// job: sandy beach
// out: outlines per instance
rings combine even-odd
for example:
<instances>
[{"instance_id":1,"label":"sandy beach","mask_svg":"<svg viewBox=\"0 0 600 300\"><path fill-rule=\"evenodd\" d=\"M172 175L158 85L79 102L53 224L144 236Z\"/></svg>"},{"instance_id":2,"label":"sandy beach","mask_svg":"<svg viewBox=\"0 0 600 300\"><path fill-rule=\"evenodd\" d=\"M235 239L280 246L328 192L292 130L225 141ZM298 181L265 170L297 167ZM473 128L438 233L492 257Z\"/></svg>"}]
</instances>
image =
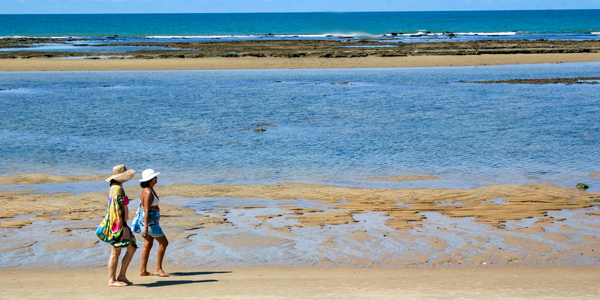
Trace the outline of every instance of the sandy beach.
<instances>
[{"instance_id":1,"label":"sandy beach","mask_svg":"<svg viewBox=\"0 0 600 300\"><path fill-rule=\"evenodd\" d=\"M600 194L548 184L494 185L452 189L432 188L362 188L317 184L284 182L270 185L206 185L179 183L156 186L161 198L161 220L170 242L165 268L174 275L169 278L137 277L140 251L135 254L128 276L136 285L121 290L114 298L217 299L588 299L598 299L600 226L598 222ZM98 298L112 291L106 287L106 265L108 245L98 241L93 232L106 210L106 190L87 189L89 183L103 180L107 174L61 175L30 173L0 176L0 262L3 268L0 289L4 299ZM126 59L59 59L38 57L0 60L0 71L82 71L373 68L472 66L583 62L600 62L600 53L529 53L466 55L429 55L342 57L225 57ZM379 182L441 180L438 176L400 175L392 177L371 177L358 180ZM139 202L140 187L134 184L125 188L132 201L129 208L132 219Z\"/></svg>"},{"instance_id":2,"label":"sandy beach","mask_svg":"<svg viewBox=\"0 0 600 300\"><path fill-rule=\"evenodd\" d=\"M388 57L380 57L374 56L350 58L330 58L308 57L291 58L275 57L237 57L233 58L223 57L148 59L63 59L41 58L15 59L4 59L0 61L0 71L115 71L138 70L208 70L231 69L309 69L332 68L390 68L415 67L479 66L525 64L584 62L591 62L600 61L600 53L567 53L565 54L501 54L471 55L467 56L463 55Z\"/></svg>"},{"instance_id":3,"label":"sandy beach","mask_svg":"<svg viewBox=\"0 0 600 300\"><path fill-rule=\"evenodd\" d=\"M472 3L376 1L359 3L280 1L229 2L167 1L76 1L11 1L0 3L0 285L0 300L23 299L406 299L449 300L600 299L600 109L600 9L587 1L545 1L542 10L537 3L501 1ZM154 210L146 215L147 234L132 221L143 205ZM119 239L106 243L109 228ZM124 225L141 231L123 234ZM123 247L116 261L114 245ZM122 264L130 267L120 275Z\"/></svg>"},{"instance_id":4,"label":"sandy beach","mask_svg":"<svg viewBox=\"0 0 600 300\"><path fill-rule=\"evenodd\" d=\"M54 299L58 297L70 299L99 299L110 295L110 299L591 299L597 299L600 295L597 283L600 278L600 266L574 267L528 267L407 270L324 268L250 268L217 270L200 268L174 270L169 278L134 276L135 265L129 278L134 282L134 286L123 288L109 288L104 285L106 270L102 268L83 270L4 269L0 276L0 291L3 299Z\"/></svg>"}]
</instances>

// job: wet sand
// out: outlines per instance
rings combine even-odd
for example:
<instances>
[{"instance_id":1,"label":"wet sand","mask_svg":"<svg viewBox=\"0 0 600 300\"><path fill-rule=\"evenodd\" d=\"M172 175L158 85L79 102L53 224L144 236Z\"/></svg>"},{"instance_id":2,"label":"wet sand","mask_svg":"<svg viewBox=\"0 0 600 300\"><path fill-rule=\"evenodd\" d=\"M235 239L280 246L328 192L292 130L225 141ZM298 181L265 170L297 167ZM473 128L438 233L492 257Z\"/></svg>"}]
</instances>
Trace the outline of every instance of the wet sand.
<instances>
[{"instance_id":1,"label":"wet sand","mask_svg":"<svg viewBox=\"0 0 600 300\"><path fill-rule=\"evenodd\" d=\"M317 266L373 268L408 268L555 265L582 265L597 264L600 254L599 244L600 226L597 221L600 214L600 193L592 193L548 184L500 185L481 186L469 189L390 189L358 188L298 183L286 183L271 185L197 185L180 183L155 187L161 198L161 223L171 242L168 266L240 267L249 266ZM102 266L105 261L96 258L107 256L108 246L98 241L93 232L106 210L106 191L79 193L50 193L32 190L30 185L0 186L0 204L3 208L0 216L1 264L6 267L55 267L92 268ZM61 182L78 178L32 174L19 175L21 182ZM126 186L125 190L131 199L130 214L131 219L139 203L140 186ZM14 182L13 177L0 177L0 182ZM392 178L392 180L420 178L411 176ZM82 180L93 178L83 175Z\"/></svg>"},{"instance_id":2,"label":"wet sand","mask_svg":"<svg viewBox=\"0 0 600 300\"><path fill-rule=\"evenodd\" d=\"M210 70L233 69L310 69L333 68L388 68L413 67L477 66L523 64L586 62L595 62L600 61L600 53L551 53L547 54L497 54L469 55L440 55L389 57L381 57L377 56L332 58L308 57L287 58L283 57L221 57L187 58L145 59L63 59L41 58L15 59L2 59L0 65L0 71L113 71L136 70Z\"/></svg>"},{"instance_id":3,"label":"wet sand","mask_svg":"<svg viewBox=\"0 0 600 300\"><path fill-rule=\"evenodd\" d=\"M406 270L329 268L251 268L217 270L201 268L172 270L172 276L168 278L136 276L137 267L132 266L128 276L135 285L117 289L106 287L106 268L83 270L5 269L0 274L0 293L3 299L54 299L59 298L80 299L93 299L103 297L114 299L328 299L597 299L600 295L597 283L600 279L600 266L572 267L524 267Z\"/></svg>"}]
</instances>

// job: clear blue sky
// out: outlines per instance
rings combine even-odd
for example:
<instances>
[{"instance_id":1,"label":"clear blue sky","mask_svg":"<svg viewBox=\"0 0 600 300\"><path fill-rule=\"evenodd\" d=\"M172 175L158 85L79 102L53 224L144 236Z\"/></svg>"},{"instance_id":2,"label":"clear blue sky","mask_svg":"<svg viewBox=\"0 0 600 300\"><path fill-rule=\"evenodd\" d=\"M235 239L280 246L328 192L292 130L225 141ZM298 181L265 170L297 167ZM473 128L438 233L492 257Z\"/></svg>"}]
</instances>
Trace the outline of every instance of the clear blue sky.
<instances>
[{"instance_id":1,"label":"clear blue sky","mask_svg":"<svg viewBox=\"0 0 600 300\"><path fill-rule=\"evenodd\" d=\"M434 11L457 10L499 10L548 9L600 9L600 0L0 0L0 14L29 14L48 13L52 14L67 13L194 13L233 12L305 12L328 11Z\"/></svg>"}]
</instances>

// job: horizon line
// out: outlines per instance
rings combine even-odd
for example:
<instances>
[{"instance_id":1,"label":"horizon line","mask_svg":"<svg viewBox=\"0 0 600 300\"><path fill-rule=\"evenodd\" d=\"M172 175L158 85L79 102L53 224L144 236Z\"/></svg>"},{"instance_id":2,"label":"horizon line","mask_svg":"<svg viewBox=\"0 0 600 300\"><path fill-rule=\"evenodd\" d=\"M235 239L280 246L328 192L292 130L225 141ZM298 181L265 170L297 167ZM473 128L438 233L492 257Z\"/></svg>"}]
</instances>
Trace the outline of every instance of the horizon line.
<instances>
[{"instance_id":1,"label":"horizon line","mask_svg":"<svg viewBox=\"0 0 600 300\"><path fill-rule=\"evenodd\" d=\"M165 14L163 15L170 14L272 14L301 13L381 13L404 13L427 12L480 12L525 11L567 11L590 10L600 10L600 8L593 8L591 9L582 8L578 9L515 9L505 10L501 9L495 10L430 10L425 11L419 10L396 11L392 10L388 11L381 11L377 10L371 11L298 11L262 12L170 12L166 13L152 12L122 12L112 13L108 12L100 13L79 13L75 12L69 13L2 13L1 15L112 15L135 14Z\"/></svg>"}]
</instances>

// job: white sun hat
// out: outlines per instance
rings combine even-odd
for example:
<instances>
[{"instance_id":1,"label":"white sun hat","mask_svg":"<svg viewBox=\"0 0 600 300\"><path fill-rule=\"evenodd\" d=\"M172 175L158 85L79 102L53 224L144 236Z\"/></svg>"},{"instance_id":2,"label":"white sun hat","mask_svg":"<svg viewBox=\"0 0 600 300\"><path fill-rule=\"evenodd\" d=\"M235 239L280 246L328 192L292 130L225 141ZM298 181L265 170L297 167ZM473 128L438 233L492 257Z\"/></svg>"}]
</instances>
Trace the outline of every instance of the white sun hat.
<instances>
[{"instance_id":1,"label":"white sun hat","mask_svg":"<svg viewBox=\"0 0 600 300\"><path fill-rule=\"evenodd\" d=\"M150 180L159 175L160 173L161 172L156 172L152 169L145 169L142 173L142 178L138 181L143 182L145 182Z\"/></svg>"}]
</instances>

